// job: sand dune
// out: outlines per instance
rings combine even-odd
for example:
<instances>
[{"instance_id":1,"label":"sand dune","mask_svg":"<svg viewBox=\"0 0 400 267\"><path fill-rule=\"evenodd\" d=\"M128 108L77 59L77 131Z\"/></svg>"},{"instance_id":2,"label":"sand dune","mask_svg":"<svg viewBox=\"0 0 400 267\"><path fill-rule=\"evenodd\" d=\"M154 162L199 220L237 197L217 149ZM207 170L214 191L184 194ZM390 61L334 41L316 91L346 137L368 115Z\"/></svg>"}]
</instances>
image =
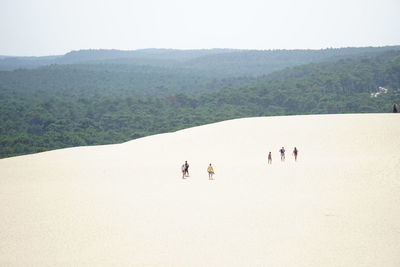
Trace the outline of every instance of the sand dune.
<instances>
[{"instance_id":1,"label":"sand dune","mask_svg":"<svg viewBox=\"0 0 400 267\"><path fill-rule=\"evenodd\" d=\"M152 136L116 145L72 148L0 160L0 266L265 266L300 267L377 266L400 267L400 116L396 114L350 115L292 116L239 119L187 129L173 133ZM181 180L180 167L186 159L190 165L190 178ZM217 180L209 181L206 170L209 163L213 164ZM282 145L287 149L287 160L280 163L278 150ZM290 154L295 145L299 150L299 159L296 163ZM270 150L273 155L273 165L267 165L267 154Z\"/></svg>"}]
</instances>

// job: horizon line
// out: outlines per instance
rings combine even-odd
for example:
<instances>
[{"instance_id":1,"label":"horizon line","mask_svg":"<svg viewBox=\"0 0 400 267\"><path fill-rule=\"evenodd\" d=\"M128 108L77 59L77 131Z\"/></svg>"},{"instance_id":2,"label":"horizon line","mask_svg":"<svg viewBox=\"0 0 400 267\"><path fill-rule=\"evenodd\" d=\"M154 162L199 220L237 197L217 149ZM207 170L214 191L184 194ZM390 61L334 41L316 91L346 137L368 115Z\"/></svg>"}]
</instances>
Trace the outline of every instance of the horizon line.
<instances>
[{"instance_id":1,"label":"horizon line","mask_svg":"<svg viewBox=\"0 0 400 267\"><path fill-rule=\"evenodd\" d=\"M87 51L116 51L129 52L145 50L161 50L184 51L193 51L216 50L221 50L244 51L314 51L329 50L340 49L363 48L372 48L395 47L399 47L400 44L391 44L389 45L380 45L376 46L372 45L366 46L346 46L336 47L312 48L274 48L264 49L242 48L224 48L220 47L208 48L178 48L156 47L130 49L106 48L82 48L77 50L73 49L63 54L56 54L34 55L14 55L0 54L0 57L6 58L25 57L37 58L42 57L51 57L64 56L72 52Z\"/></svg>"}]
</instances>

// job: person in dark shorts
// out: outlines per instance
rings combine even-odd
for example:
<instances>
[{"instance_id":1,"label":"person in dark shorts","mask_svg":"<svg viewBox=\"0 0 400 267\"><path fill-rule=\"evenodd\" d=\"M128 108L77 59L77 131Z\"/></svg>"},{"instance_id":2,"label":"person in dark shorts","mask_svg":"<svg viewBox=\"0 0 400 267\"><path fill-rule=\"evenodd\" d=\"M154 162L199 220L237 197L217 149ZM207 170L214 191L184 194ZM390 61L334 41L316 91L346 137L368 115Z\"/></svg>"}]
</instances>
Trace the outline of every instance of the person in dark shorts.
<instances>
[{"instance_id":1,"label":"person in dark shorts","mask_svg":"<svg viewBox=\"0 0 400 267\"><path fill-rule=\"evenodd\" d=\"M285 150L283 146L279 151L281 156L281 161L285 161Z\"/></svg>"},{"instance_id":2,"label":"person in dark shorts","mask_svg":"<svg viewBox=\"0 0 400 267\"><path fill-rule=\"evenodd\" d=\"M272 156L271 152L269 152L268 157L268 164L272 164Z\"/></svg>"},{"instance_id":3,"label":"person in dark shorts","mask_svg":"<svg viewBox=\"0 0 400 267\"><path fill-rule=\"evenodd\" d=\"M185 167L185 176L188 177L189 177L189 165L186 160L184 165Z\"/></svg>"},{"instance_id":4,"label":"person in dark shorts","mask_svg":"<svg viewBox=\"0 0 400 267\"><path fill-rule=\"evenodd\" d=\"M295 147L293 151L293 154L295 158L295 161L297 161L298 151L296 147Z\"/></svg>"}]
</instances>

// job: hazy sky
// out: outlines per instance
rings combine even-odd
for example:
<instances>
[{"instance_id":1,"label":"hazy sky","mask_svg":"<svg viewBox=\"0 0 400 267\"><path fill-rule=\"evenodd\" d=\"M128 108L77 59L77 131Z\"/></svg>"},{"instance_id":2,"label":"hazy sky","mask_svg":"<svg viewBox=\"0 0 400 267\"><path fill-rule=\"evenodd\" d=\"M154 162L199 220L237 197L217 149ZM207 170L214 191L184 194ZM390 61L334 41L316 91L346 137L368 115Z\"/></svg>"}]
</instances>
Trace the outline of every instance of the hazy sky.
<instances>
[{"instance_id":1,"label":"hazy sky","mask_svg":"<svg viewBox=\"0 0 400 267\"><path fill-rule=\"evenodd\" d=\"M188 49L214 48L269 49L316 49L334 47L400 45L400 0L236 0L74 0L0 0L0 55L32 56L64 54L72 50L87 49L116 49L131 50L143 48L165 48Z\"/></svg>"}]
</instances>

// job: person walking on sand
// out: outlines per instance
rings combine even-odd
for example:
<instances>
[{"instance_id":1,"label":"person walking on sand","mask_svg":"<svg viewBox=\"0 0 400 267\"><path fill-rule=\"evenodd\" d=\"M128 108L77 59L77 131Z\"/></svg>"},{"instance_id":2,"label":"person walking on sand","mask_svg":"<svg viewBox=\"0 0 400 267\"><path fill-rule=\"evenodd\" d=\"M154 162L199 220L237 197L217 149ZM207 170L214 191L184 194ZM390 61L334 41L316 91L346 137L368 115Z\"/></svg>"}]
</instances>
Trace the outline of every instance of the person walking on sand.
<instances>
[{"instance_id":1,"label":"person walking on sand","mask_svg":"<svg viewBox=\"0 0 400 267\"><path fill-rule=\"evenodd\" d=\"M295 158L295 161L297 161L297 159L298 151L296 147L294 147L293 154Z\"/></svg>"},{"instance_id":2,"label":"person walking on sand","mask_svg":"<svg viewBox=\"0 0 400 267\"><path fill-rule=\"evenodd\" d=\"M210 163L207 169L207 171L209 175L209 180L214 180L213 175L214 175L214 171L212 166L211 163Z\"/></svg>"},{"instance_id":3,"label":"person walking on sand","mask_svg":"<svg viewBox=\"0 0 400 267\"><path fill-rule=\"evenodd\" d=\"M268 164L272 164L272 156L271 152L269 152L268 157Z\"/></svg>"},{"instance_id":4,"label":"person walking on sand","mask_svg":"<svg viewBox=\"0 0 400 267\"><path fill-rule=\"evenodd\" d=\"M186 169L186 167L184 163L181 167L182 175L182 179L185 179Z\"/></svg>"},{"instance_id":5,"label":"person walking on sand","mask_svg":"<svg viewBox=\"0 0 400 267\"><path fill-rule=\"evenodd\" d=\"M398 111L397 104L393 104L392 109L393 113L398 113Z\"/></svg>"},{"instance_id":6,"label":"person walking on sand","mask_svg":"<svg viewBox=\"0 0 400 267\"><path fill-rule=\"evenodd\" d=\"M185 174L183 174L187 177L189 177L189 164L187 162L186 160L184 165L185 167Z\"/></svg>"},{"instance_id":7,"label":"person walking on sand","mask_svg":"<svg viewBox=\"0 0 400 267\"><path fill-rule=\"evenodd\" d=\"M279 151L281 155L281 161L285 161L285 150L283 146Z\"/></svg>"}]
</instances>

